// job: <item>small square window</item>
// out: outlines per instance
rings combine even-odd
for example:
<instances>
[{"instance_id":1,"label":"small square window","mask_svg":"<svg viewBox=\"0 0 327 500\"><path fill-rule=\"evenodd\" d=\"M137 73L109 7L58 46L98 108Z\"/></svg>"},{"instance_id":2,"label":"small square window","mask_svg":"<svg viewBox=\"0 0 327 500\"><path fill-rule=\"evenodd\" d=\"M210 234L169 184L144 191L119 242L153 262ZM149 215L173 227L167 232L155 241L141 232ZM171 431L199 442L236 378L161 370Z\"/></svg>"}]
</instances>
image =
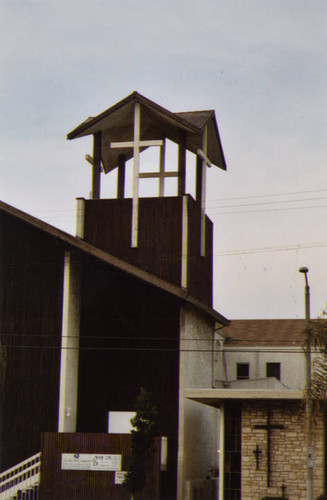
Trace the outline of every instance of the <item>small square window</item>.
<instances>
[{"instance_id":1,"label":"small square window","mask_svg":"<svg viewBox=\"0 0 327 500\"><path fill-rule=\"evenodd\" d=\"M281 372L280 367L280 363L268 363L270 362L266 363L266 376L269 377L274 377L278 380L280 380L280 374Z\"/></svg>"},{"instance_id":2,"label":"small square window","mask_svg":"<svg viewBox=\"0 0 327 500\"><path fill-rule=\"evenodd\" d=\"M245 379L249 379L249 363L237 363L236 368L236 376L237 380Z\"/></svg>"}]
</instances>

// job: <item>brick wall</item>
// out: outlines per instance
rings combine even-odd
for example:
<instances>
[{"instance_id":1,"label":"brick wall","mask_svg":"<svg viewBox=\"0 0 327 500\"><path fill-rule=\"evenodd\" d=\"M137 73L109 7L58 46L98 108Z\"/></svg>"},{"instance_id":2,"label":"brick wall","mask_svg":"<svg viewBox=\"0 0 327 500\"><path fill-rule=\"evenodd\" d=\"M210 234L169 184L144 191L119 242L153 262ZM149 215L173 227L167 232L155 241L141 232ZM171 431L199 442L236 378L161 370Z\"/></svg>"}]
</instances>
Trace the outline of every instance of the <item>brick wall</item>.
<instances>
[{"instance_id":1,"label":"brick wall","mask_svg":"<svg viewBox=\"0 0 327 500\"><path fill-rule=\"evenodd\" d=\"M285 496L290 500L306 500L306 443L305 410L303 402L283 402L265 404L260 402L243 403L242 420L242 500L259 500L265 496L282 496L282 485L286 485ZM314 499L323 492L324 470L324 437L322 418L315 427L314 432L315 465L314 470ZM266 425L268 404L270 409L270 425L282 425L283 429L271 429L270 434L270 487L267 487L267 429L256 429L254 425ZM258 445L260 453L258 460L258 471L254 451Z\"/></svg>"}]
</instances>

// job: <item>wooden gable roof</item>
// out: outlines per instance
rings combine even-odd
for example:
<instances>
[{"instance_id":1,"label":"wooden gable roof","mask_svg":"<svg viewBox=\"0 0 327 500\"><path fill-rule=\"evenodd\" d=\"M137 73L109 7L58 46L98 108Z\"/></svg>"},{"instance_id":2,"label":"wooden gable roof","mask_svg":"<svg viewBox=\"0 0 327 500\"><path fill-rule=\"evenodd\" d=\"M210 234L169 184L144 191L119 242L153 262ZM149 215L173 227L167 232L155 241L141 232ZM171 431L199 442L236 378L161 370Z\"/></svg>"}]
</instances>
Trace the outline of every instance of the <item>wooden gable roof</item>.
<instances>
[{"instance_id":1,"label":"wooden gable roof","mask_svg":"<svg viewBox=\"0 0 327 500\"><path fill-rule=\"evenodd\" d=\"M132 158L133 152L132 148L128 150L112 149L108 147L109 142L124 141L133 141L134 104L138 102L141 106L141 138L149 140L161 140L166 137L176 143L180 142L182 133L186 138L186 148L196 155L198 149L202 149L202 136L204 128L208 125L207 155L211 163L224 170L227 169L214 110L173 113L136 92L134 92L113 106L96 116L88 118L67 135L67 139L71 140L102 131L103 136L102 161L106 173L117 167L119 155L123 152L126 156L126 160Z\"/></svg>"}]
</instances>

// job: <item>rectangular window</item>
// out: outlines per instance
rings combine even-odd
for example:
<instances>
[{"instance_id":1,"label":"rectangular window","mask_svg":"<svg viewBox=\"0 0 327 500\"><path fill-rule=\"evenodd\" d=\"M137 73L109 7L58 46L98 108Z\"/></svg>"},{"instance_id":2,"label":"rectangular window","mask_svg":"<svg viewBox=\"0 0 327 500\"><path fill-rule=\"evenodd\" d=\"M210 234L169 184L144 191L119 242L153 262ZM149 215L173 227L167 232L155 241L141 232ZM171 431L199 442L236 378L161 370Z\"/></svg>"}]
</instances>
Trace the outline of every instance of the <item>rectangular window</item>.
<instances>
[{"instance_id":1,"label":"rectangular window","mask_svg":"<svg viewBox=\"0 0 327 500\"><path fill-rule=\"evenodd\" d=\"M268 363L270 362L266 363L266 376L269 377L274 377L279 380L280 380L280 363Z\"/></svg>"},{"instance_id":2,"label":"rectangular window","mask_svg":"<svg viewBox=\"0 0 327 500\"><path fill-rule=\"evenodd\" d=\"M248 379L249 379L249 363L237 363L236 368L236 376L237 380Z\"/></svg>"}]
</instances>

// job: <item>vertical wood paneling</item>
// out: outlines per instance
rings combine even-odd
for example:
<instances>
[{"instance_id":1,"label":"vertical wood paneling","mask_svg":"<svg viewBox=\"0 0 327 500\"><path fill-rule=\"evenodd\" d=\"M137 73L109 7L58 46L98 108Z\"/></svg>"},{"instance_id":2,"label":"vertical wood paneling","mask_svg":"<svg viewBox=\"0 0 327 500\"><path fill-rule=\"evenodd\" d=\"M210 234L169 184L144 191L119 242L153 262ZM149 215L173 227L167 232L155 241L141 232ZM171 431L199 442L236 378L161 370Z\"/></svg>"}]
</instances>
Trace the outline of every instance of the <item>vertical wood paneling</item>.
<instances>
[{"instance_id":1,"label":"vertical wood paneling","mask_svg":"<svg viewBox=\"0 0 327 500\"><path fill-rule=\"evenodd\" d=\"M86 200L85 217L85 230L84 237L86 241L140 268L176 285L181 287L182 235L182 197L164 197L160 198L139 198L139 235L138 248L131 248L130 237L132 210L131 199L118 200L114 199L104 200ZM188 233L189 237L188 272L188 289L192 295L211 306L212 302L212 222L206 217L206 257L200 257L200 238L201 210L200 205L188 195L189 219Z\"/></svg>"},{"instance_id":2,"label":"vertical wood paneling","mask_svg":"<svg viewBox=\"0 0 327 500\"><path fill-rule=\"evenodd\" d=\"M200 254L201 250L201 213L200 204L195 202L191 197L188 197L189 225L189 237L188 276L188 289L191 295L197 298L207 305L212 306L212 274L213 270L212 257L213 224L207 216L205 220L206 228L205 234L206 242L206 255L202 257Z\"/></svg>"},{"instance_id":3,"label":"vertical wood paneling","mask_svg":"<svg viewBox=\"0 0 327 500\"><path fill-rule=\"evenodd\" d=\"M1 349L5 359L2 372L1 389L1 469L4 470L40 451L40 430L56 430L57 422L59 368L62 296L63 250L57 245L55 240L40 231L9 216L0 214L0 245L1 249L0 260L1 277L0 284L0 333Z\"/></svg>"},{"instance_id":4,"label":"vertical wood paneling","mask_svg":"<svg viewBox=\"0 0 327 500\"><path fill-rule=\"evenodd\" d=\"M45 433L42 437L42 444L40 500L95 500L110 499L130 500L130 494L123 485L115 485L114 480L115 475L114 471L97 471L61 470L61 453L70 453L111 454L122 454L122 470L127 470L128 458L130 454L131 436L127 434L114 434L66 433ZM135 495L135 500L155 500L159 498L160 461L160 438L156 438L154 452L149 463L147 481L145 489Z\"/></svg>"},{"instance_id":5,"label":"vertical wood paneling","mask_svg":"<svg viewBox=\"0 0 327 500\"><path fill-rule=\"evenodd\" d=\"M168 469L162 486L164 490L175 493L176 485L179 357L179 304L174 298L165 293L138 280L107 266L102 265L91 259L86 259L84 263L80 351L79 398L78 405L78 432L106 432L108 423L108 411L134 411L135 401L141 387L151 393L159 414L160 434L168 437Z\"/></svg>"},{"instance_id":6,"label":"vertical wood paneling","mask_svg":"<svg viewBox=\"0 0 327 500\"><path fill-rule=\"evenodd\" d=\"M131 248L130 235L131 229L132 199L116 200L87 200L85 212L85 228L84 239L90 243L138 267L172 283L180 286L181 258L181 230L182 198L174 197L175 198L164 197L160 198L139 198L138 248Z\"/></svg>"}]
</instances>

